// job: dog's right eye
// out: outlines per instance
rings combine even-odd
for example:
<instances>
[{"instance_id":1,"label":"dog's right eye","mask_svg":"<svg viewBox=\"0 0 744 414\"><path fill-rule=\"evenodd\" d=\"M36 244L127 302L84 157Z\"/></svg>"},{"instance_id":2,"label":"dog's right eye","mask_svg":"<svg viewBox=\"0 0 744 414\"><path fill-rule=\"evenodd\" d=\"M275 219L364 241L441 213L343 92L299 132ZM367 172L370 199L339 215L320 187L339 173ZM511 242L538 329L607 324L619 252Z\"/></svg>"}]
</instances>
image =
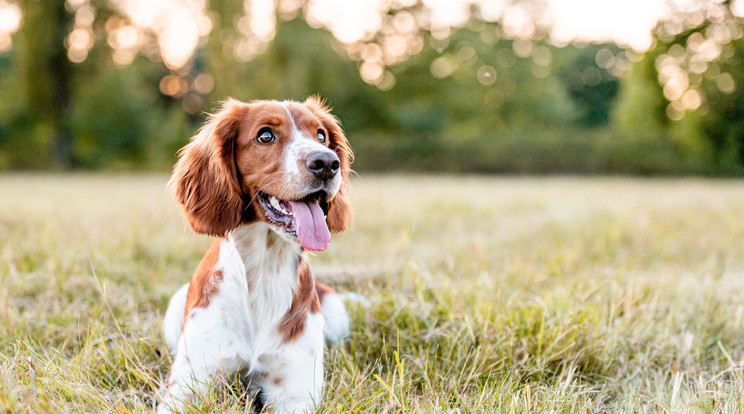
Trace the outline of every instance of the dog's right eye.
<instances>
[{"instance_id":1,"label":"dog's right eye","mask_svg":"<svg viewBox=\"0 0 744 414\"><path fill-rule=\"evenodd\" d=\"M276 138L273 132L270 128L264 128L259 131L257 138L258 141L262 143L269 143L274 142Z\"/></svg>"}]
</instances>

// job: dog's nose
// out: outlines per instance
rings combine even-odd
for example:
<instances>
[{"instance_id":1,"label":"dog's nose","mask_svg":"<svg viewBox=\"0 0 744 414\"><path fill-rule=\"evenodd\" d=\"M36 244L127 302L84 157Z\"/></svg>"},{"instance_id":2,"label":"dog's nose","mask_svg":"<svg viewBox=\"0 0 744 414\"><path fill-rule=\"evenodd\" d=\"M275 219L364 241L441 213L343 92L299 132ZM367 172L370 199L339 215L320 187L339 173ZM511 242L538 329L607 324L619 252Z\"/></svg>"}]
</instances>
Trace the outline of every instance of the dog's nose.
<instances>
[{"instance_id":1,"label":"dog's nose","mask_svg":"<svg viewBox=\"0 0 744 414\"><path fill-rule=\"evenodd\" d=\"M338 173L340 166L339 158L332 152L320 151L322 152L315 152L311 153L307 156L305 164L309 171L313 173L318 178L325 181L331 179Z\"/></svg>"}]
</instances>

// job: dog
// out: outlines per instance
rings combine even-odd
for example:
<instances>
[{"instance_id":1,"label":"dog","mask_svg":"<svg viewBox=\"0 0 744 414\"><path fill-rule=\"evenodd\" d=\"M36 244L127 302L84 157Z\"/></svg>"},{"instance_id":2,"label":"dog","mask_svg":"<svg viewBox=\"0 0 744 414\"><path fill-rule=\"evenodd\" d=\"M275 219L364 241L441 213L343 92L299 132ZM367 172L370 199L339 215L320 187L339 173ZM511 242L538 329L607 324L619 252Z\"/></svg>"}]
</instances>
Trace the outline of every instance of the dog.
<instances>
[{"instance_id":1,"label":"dog","mask_svg":"<svg viewBox=\"0 0 744 414\"><path fill-rule=\"evenodd\" d=\"M192 230L213 237L211 244L188 284L180 288L171 299L163 321L164 338L174 358L158 413L179 412L197 395L225 375L242 374L261 390L259 396L264 405L279 413L311 412L321 400L324 380L324 337L337 342L349 333L349 318L342 301L332 289L314 281L307 252L325 250L332 234L349 229L352 219L352 209L348 198L350 165L353 160L353 153L338 121L319 98L311 97L303 102L287 101L255 101L247 103L228 98L180 152L168 186L181 206Z\"/></svg>"}]
</instances>

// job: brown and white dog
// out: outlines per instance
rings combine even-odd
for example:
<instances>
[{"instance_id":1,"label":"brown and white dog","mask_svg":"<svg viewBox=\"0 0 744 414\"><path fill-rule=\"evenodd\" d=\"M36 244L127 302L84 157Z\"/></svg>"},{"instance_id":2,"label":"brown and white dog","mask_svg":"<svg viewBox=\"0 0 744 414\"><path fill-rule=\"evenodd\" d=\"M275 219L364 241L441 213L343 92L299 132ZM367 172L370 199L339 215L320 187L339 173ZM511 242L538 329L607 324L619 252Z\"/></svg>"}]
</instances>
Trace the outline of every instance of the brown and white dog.
<instances>
[{"instance_id":1,"label":"brown and white dog","mask_svg":"<svg viewBox=\"0 0 744 414\"><path fill-rule=\"evenodd\" d=\"M306 251L322 251L328 246L331 232L345 231L351 223L351 208L346 195L352 152L336 119L318 98L311 97L304 102L256 101L247 103L227 100L182 150L169 184L194 231L215 237L189 283L177 291L171 300L163 322L165 340L175 358L158 413L179 412L197 394L226 374L242 373L261 389L261 399L276 412L308 412L320 402L323 386L324 336L334 342L348 335L349 320L342 301L333 290L314 281Z\"/></svg>"}]
</instances>

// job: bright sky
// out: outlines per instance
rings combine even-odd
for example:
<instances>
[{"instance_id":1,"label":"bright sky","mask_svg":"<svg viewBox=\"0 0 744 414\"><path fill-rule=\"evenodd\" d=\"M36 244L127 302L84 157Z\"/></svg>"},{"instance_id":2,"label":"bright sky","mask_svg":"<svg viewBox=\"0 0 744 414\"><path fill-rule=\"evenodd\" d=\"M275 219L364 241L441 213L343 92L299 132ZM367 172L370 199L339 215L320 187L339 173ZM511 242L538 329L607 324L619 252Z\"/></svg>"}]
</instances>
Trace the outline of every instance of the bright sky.
<instances>
[{"instance_id":1,"label":"bright sky","mask_svg":"<svg viewBox=\"0 0 744 414\"><path fill-rule=\"evenodd\" d=\"M651 32L659 20L666 18L670 13L670 3L681 9L698 8L715 0L546 0L547 9L530 8L529 3L509 5L510 1L500 0L423 0L424 4L432 10L432 20L443 25L460 26L467 22L470 5L478 5L486 20L501 20L508 31L511 27L512 34L528 37L532 29L531 20L537 16L552 23L551 39L558 43L565 43L572 40L601 41L612 41L642 51L650 47L652 40ZM311 18L330 28L340 40L350 42L363 36L366 31L376 30L381 23L376 14L389 1L383 0L311 0ZM734 9L737 15L744 16L744 0L735 0Z\"/></svg>"},{"instance_id":2,"label":"bright sky","mask_svg":"<svg viewBox=\"0 0 744 414\"><path fill-rule=\"evenodd\" d=\"M668 13L665 0L547 0L554 20L554 26L550 37L559 42L567 42L574 39L581 39L601 41L613 41L630 46L638 50L644 50L651 46L652 39L651 32L658 21Z\"/></svg>"},{"instance_id":3,"label":"bright sky","mask_svg":"<svg viewBox=\"0 0 744 414\"><path fill-rule=\"evenodd\" d=\"M528 37L535 31L534 19L552 25L551 40L559 44L573 40L598 41L612 41L642 51L652 45L651 31L659 20L670 16L670 4L681 9L699 8L716 0L545 0L547 7L536 7L531 2L513 3L509 0L421 0L431 12L432 26L445 30L466 24L471 5L477 5L486 21L501 21L507 36ZM188 62L195 49L210 33L213 25L205 13L209 0L110 0L114 5L129 17L129 22L123 20L107 25L108 41L114 48L116 63L125 64L131 61L146 39L139 31L144 27L158 34L158 45L166 64L172 68L179 68ZM382 24L381 15L390 4L391 0L309 0L307 19L312 25L328 27L341 42L351 43L379 30ZM247 13L252 17L241 19L237 26L246 37L235 46L247 59L261 49L259 44L273 38L276 4L281 12L302 6L303 0L254 0L246 2ZM89 0L65 0L72 9L77 10L74 29L68 40L70 46L68 54L73 61L85 60L93 38L91 24L95 11L89 4ZM11 0L0 0L0 54L10 49L12 35L17 29L21 20L20 10ZM734 0L734 14L744 17L744 0ZM399 5L414 4L417 0L395 0ZM401 25L411 25L404 19L399 19Z\"/></svg>"}]
</instances>

